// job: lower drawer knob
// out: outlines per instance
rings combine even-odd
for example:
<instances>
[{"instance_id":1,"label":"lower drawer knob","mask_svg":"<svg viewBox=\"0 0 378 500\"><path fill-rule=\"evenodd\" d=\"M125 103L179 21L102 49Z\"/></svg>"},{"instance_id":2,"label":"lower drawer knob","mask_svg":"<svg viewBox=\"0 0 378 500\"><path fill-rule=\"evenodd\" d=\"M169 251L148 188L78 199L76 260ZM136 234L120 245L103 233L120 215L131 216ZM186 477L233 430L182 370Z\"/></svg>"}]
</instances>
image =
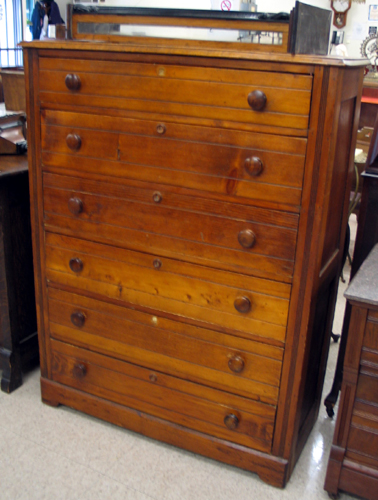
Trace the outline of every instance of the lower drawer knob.
<instances>
[{"instance_id":1,"label":"lower drawer knob","mask_svg":"<svg viewBox=\"0 0 378 500\"><path fill-rule=\"evenodd\" d=\"M77 273L81 272L83 269L83 263L81 259L79 258L72 258L71 260L70 258L69 265L70 269L74 272Z\"/></svg>"},{"instance_id":2,"label":"lower drawer knob","mask_svg":"<svg viewBox=\"0 0 378 500\"><path fill-rule=\"evenodd\" d=\"M79 150L81 147L82 142L80 136L76 134L68 134L66 138L66 143L69 148L70 149L75 152Z\"/></svg>"},{"instance_id":3,"label":"lower drawer knob","mask_svg":"<svg viewBox=\"0 0 378 500\"><path fill-rule=\"evenodd\" d=\"M239 424L239 420L237 416L235 414L231 413L227 415L226 415L224 419L224 422L226 426L229 430L236 430Z\"/></svg>"},{"instance_id":4,"label":"lower drawer knob","mask_svg":"<svg viewBox=\"0 0 378 500\"><path fill-rule=\"evenodd\" d=\"M265 107L267 102L267 98L265 94L265 93L259 90L256 90L251 92L248 96L248 103L251 108L255 111L262 111Z\"/></svg>"},{"instance_id":5,"label":"lower drawer knob","mask_svg":"<svg viewBox=\"0 0 378 500\"><path fill-rule=\"evenodd\" d=\"M248 249L253 247L254 246L256 241L256 237L255 233L251 230L250 229L246 229L239 232L238 237L239 244L244 248Z\"/></svg>"},{"instance_id":6,"label":"lower drawer knob","mask_svg":"<svg viewBox=\"0 0 378 500\"><path fill-rule=\"evenodd\" d=\"M242 297L237 297L234 302L234 306L237 311L241 313L248 313L251 309L251 302L249 298L244 296L240 296Z\"/></svg>"},{"instance_id":7,"label":"lower drawer knob","mask_svg":"<svg viewBox=\"0 0 378 500\"><path fill-rule=\"evenodd\" d=\"M262 173L263 169L263 163L261 159L259 157L253 156L254 157L247 158L245 161L245 169L247 173L251 176L256 177L260 175Z\"/></svg>"},{"instance_id":8,"label":"lower drawer knob","mask_svg":"<svg viewBox=\"0 0 378 500\"><path fill-rule=\"evenodd\" d=\"M86 366L82 363L78 363L74 365L72 373L73 373L74 378L79 379L79 380L84 378L87 372L87 370Z\"/></svg>"},{"instance_id":9,"label":"lower drawer knob","mask_svg":"<svg viewBox=\"0 0 378 500\"><path fill-rule=\"evenodd\" d=\"M71 321L74 326L79 327L79 328L84 326L86 318L85 314L81 312L75 312L71 314Z\"/></svg>"},{"instance_id":10,"label":"lower drawer knob","mask_svg":"<svg viewBox=\"0 0 378 500\"><path fill-rule=\"evenodd\" d=\"M228 363L229 369L235 373L240 373L244 370L245 364L245 363L242 357L238 355L234 355L229 359Z\"/></svg>"},{"instance_id":11,"label":"lower drawer knob","mask_svg":"<svg viewBox=\"0 0 378 500\"><path fill-rule=\"evenodd\" d=\"M83 203L81 199L77 197L73 197L69 199L68 203L68 207L70 211L73 215L78 215L83 212Z\"/></svg>"}]
</instances>

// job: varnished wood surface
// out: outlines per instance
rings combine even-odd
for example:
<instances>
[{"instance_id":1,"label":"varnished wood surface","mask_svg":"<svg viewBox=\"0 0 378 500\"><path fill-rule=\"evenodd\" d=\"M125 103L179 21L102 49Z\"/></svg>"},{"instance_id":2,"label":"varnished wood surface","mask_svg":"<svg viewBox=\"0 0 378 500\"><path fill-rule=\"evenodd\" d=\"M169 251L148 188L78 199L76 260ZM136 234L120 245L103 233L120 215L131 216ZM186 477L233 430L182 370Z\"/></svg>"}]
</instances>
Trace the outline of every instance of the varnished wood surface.
<instances>
[{"instance_id":1,"label":"varnished wood surface","mask_svg":"<svg viewBox=\"0 0 378 500\"><path fill-rule=\"evenodd\" d=\"M178 375L194 381L210 384L251 398L255 397L272 402L278 391L265 385L279 387L281 364L283 350L277 347L228 335L216 333L208 329L195 327L131 309L104 303L87 297L63 292L51 287L49 292L50 322L50 333L53 338L132 362L138 362L153 369L165 370L174 375ZM84 316L83 326L75 327L70 316L78 312ZM236 373L232 368L232 360L238 357L243 361L242 369Z\"/></svg>"},{"instance_id":2,"label":"varnished wood surface","mask_svg":"<svg viewBox=\"0 0 378 500\"><path fill-rule=\"evenodd\" d=\"M340 403L337 418L335 433L328 466L325 484L325 489L332 494L337 494L339 490L344 491L372 500L376 498L378 483L378 385L378 307L364 303L363 299L356 296L352 302L348 336L344 361L343 378ZM359 280L358 272L353 280Z\"/></svg>"},{"instance_id":3,"label":"varnished wood surface","mask_svg":"<svg viewBox=\"0 0 378 500\"><path fill-rule=\"evenodd\" d=\"M150 46L143 44L142 40L138 43L125 44L105 43L100 44L87 41L83 47L83 42L77 41L65 41L57 40L24 42L20 45L24 48L28 48L62 50L83 50L104 52L107 51L112 52L147 53L173 55L186 55L204 57L226 58L256 61L267 61L292 65L299 65L315 66L313 65L344 67L347 66L358 66L362 68L366 66L366 60L362 59L350 59L339 57L311 56L303 55L293 55L285 53L275 54L269 54L263 53L238 51L234 48L229 50L225 49L218 50L214 49L210 50L196 47L180 47L179 45L170 43L163 47ZM297 67L292 66L292 72L300 71Z\"/></svg>"},{"instance_id":4,"label":"varnished wood surface","mask_svg":"<svg viewBox=\"0 0 378 500\"><path fill-rule=\"evenodd\" d=\"M20 173L28 171L28 159L27 155L23 154L24 155L1 155L0 158L1 162L0 163L0 177L11 175L16 175Z\"/></svg>"},{"instance_id":5,"label":"varnished wood surface","mask_svg":"<svg viewBox=\"0 0 378 500\"><path fill-rule=\"evenodd\" d=\"M349 152L336 159L335 150L339 136L349 145L353 140L361 70L350 69L340 61L318 58L249 54L227 50L184 49L179 43L157 48L148 43L115 45L69 42L25 44L31 66L28 98L35 117L32 165L36 254L39 258L38 282L43 361L43 400L51 405L64 403L159 438L257 472L268 483L284 486L317 415L340 257L335 248L342 246L345 228L347 182L336 182L349 171ZM188 410L185 401L174 396L183 381L193 403ZM327 216L334 194L337 201L334 226ZM132 368L133 389L130 393L119 380L127 381ZM339 228L334 240L325 239L331 226ZM342 112L342 101L353 100L346 114ZM331 259L322 259L324 246ZM158 387L161 378L171 386ZM155 421L151 430L140 427ZM171 402L161 405L162 395Z\"/></svg>"}]
</instances>

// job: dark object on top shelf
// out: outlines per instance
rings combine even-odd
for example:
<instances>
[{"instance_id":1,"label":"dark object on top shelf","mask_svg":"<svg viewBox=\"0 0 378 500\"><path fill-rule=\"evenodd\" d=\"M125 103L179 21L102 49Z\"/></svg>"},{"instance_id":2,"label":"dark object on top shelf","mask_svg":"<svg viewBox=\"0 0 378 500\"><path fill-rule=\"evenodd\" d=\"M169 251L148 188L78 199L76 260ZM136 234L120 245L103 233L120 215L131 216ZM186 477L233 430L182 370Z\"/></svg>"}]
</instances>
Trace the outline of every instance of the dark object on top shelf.
<instances>
[{"instance_id":1,"label":"dark object on top shelf","mask_svg":"<svg viewBox=\"0 0 378 500\"><path fill-rule=\"evenodd\" d=\"M289 39L289 53L296 54L328 55L332 11L312 6L296 1L295 7L292 11L290 20L291 28Z\"/></svg>"}]
</instances>

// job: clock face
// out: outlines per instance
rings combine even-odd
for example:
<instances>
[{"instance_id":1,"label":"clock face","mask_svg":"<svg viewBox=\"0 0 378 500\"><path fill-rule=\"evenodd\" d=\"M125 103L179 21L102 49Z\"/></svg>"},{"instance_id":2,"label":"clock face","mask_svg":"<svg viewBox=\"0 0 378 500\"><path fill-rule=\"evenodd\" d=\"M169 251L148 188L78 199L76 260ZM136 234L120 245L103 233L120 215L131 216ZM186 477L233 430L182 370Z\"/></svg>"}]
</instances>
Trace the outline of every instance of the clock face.
<instances>
[{"instance_id":1,"label":"clock face","mask_svg":"<svg viewBox=\"0 0 378 500\"><path fill-rule=\"evenodd\" d=\"M372 34L366 38L363 42L361 46L361 56L368 58L370 62L368 65L369 72L370 71L377 73L378 45L378 34Z\"/></svg>"},{"instance_id":2,"label":"clock face","mask_svg":"<svg viewBox=\"0 0 378 500\"><path fill-rule=\"evenodd\" d=\"M337 12L343 13L344 12L348 9L350 5L348 0L334 0L331 2L334 10Z\"/></svg>"},{"instance_id":3,"label":"clock face","mask_svg":"<svg viewBox=\"0 0 378 500\"><path fill-rule=\"evenodd\" d=\"M333 9L337 12L344 12L347 10L348 10L349 5L349 1L347 0L333 0L332 5Z\"/></svg>"}]
</instances>

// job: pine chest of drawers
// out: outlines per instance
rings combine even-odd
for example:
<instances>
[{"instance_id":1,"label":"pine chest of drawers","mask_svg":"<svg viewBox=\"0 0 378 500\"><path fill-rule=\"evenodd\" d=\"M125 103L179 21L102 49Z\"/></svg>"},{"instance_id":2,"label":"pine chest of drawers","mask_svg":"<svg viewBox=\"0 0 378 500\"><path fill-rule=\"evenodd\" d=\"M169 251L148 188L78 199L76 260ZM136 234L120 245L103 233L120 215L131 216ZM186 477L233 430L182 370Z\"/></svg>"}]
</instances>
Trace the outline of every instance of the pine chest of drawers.
<instances>
[{"instance_id":1,"label":"pine chest of drawers","mask_svg":"<svg viewBox=\"0 0 378 500\"><path fill-rule=\"evenodd\" d=\"M362 66L347 65L344 61L318 57L266 54L177 46L155 46L142 42L123 44L64 41L24 44L28 104L33 236L41 358L42 400L49 405L63 404L192 451L253 471L272 485L284 487L317 416L324 373L347 218L347 206L362 83Z\"/></svg>"}]
</instances>

